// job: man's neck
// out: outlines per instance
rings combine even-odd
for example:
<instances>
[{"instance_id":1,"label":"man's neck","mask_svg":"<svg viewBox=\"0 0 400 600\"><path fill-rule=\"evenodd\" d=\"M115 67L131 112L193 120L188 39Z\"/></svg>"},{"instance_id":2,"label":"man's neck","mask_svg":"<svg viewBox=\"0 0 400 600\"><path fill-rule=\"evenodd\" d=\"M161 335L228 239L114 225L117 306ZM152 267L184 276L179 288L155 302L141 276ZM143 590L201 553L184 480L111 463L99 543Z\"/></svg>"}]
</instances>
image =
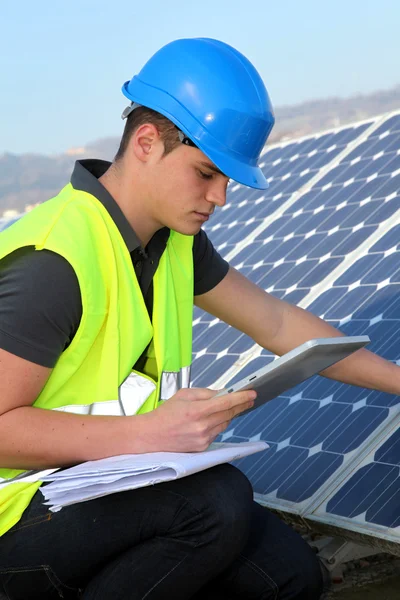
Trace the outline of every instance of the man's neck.
<instances>
[{"instance_id":1,"label":"man's neck","mask_svg":"<svg viewBox=\"0 0 400 600\"><path fill-rule=\"evenodd\" d=\"M155 223L146 210L147 204L144 192L140 190L140 186L135 186L134 183L135 178L134 174L125 175L124 172L113 163L103 176L99 177L99 182L104 186L117 203L135 232L139 239L143 248L147 246L148 243L155 233L160 227L159 223Z\"/></svg>"}]
</instances>

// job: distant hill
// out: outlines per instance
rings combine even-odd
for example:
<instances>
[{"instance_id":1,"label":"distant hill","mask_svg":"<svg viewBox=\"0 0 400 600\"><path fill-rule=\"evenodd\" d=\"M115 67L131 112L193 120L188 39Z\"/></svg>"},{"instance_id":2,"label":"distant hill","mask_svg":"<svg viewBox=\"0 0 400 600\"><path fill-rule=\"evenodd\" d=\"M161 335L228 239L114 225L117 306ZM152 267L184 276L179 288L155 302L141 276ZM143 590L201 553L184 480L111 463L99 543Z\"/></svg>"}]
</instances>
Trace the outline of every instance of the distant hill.
<instances>
[{"instance_id":1,"label":"distant hill","mask_svg":"<svg viewBox=\"0 0 400 600\"><path fill-rule=\"evenodd\" d=\"M83 148L73 148L62 154L54 156L35 154L16 155L7 153L0 155L0 215L9 210L24 211L26 206L44 201L57 193L68 181L75 160L79 158L92 157L111 160L118 147L118 138L107 138L94 141ZM389 90L381 91L368 95L359 95L348 98L333 98L311 101L296 105L277 107L276 112L276 124L270 139L273 143L289 137L298 137L382 114L394 110L400 109L400 85Z\"/></svg>"}]
</instances>

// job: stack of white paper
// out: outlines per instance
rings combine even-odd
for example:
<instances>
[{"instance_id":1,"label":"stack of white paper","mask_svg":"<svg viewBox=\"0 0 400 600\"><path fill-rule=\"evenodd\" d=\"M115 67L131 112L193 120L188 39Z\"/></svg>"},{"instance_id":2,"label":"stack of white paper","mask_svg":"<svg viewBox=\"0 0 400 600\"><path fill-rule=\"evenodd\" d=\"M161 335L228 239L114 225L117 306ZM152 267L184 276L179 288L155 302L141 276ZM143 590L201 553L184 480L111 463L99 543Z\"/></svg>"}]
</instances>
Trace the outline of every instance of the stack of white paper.
<instances>
[{"instance_id":1,"label":"stack of white paper","mask_svg":"<svg viewBox=\"0 0 400 600\"><path fill-rule=\"evenodd\" d=\"M189 453L178 453L162 452L116 456L94 461L86 462L70 468L54 472L42 478L44 482L52 482L40 488L46 500L45 504L50 506L50 510L55 512L65 506L122 491L156 484L165 481L177 479L225 462L229 462L268 448L268 444L261 441L236 444L224 443L212 444L205 452Z\"/></svg>"}]
</instances>

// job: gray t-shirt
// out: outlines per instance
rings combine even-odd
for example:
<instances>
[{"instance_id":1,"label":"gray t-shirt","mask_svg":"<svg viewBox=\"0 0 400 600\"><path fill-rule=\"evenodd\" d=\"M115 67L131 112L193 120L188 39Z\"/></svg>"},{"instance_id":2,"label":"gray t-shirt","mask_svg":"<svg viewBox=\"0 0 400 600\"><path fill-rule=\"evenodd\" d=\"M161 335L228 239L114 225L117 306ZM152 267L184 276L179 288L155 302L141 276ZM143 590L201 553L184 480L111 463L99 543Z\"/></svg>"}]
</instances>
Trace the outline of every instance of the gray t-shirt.
<instances>
[{"instance_id":1,"label":"gray t-shirt","mask_svg":"<svg viewBox=\"0 0 400 600\"><path fill-rule=\"evenodd\" d=\"M0 347L18 356L45 367L54 367L60 355L71 342L78 328L82 314L81 296L77 278L70 264L60 255L47 250L37 251L28 246L17 250L0 261ZM165 228L158 231L143 250L138 239L116 202L97 179L108 169L110 162L95 160L83 160L76 163L71 179L73 187L90 193L103 203L119 229L131 255L133 264L149 314L152 315L153 293L152 280L169 237L169 230ZM194 238L193 252L194 268L194 295L200 295L212 289L225 277L229 268L228 264L215 249L204 231L200 231Z\"/></svg>"}]
</instances>

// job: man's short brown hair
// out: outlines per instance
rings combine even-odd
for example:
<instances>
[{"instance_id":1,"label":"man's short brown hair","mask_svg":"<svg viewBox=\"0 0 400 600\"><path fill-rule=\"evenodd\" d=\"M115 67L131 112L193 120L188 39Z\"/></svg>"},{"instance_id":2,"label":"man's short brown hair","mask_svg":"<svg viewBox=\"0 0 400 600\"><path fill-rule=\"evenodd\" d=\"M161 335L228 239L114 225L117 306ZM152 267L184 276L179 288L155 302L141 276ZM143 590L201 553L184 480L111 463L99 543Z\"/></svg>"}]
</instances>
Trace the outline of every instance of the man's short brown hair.
<instances>
[{"instance_id":1,"label":"man's short brown hair","mask_svg":"<svg viewBox=\"0 0 400 600\"><path fill-rule=\"evenodd\" d=\"M159 113L147 107L140 106L131 112L127 118L123 134L121 139L119 148L115 157L115 162L123 157L132 135L136 131L138 127L146 123L150 123L156 126L164 145L164 155L168 154L180 144L177 127L168 119Z\"/></svg>"}]
</instances>

